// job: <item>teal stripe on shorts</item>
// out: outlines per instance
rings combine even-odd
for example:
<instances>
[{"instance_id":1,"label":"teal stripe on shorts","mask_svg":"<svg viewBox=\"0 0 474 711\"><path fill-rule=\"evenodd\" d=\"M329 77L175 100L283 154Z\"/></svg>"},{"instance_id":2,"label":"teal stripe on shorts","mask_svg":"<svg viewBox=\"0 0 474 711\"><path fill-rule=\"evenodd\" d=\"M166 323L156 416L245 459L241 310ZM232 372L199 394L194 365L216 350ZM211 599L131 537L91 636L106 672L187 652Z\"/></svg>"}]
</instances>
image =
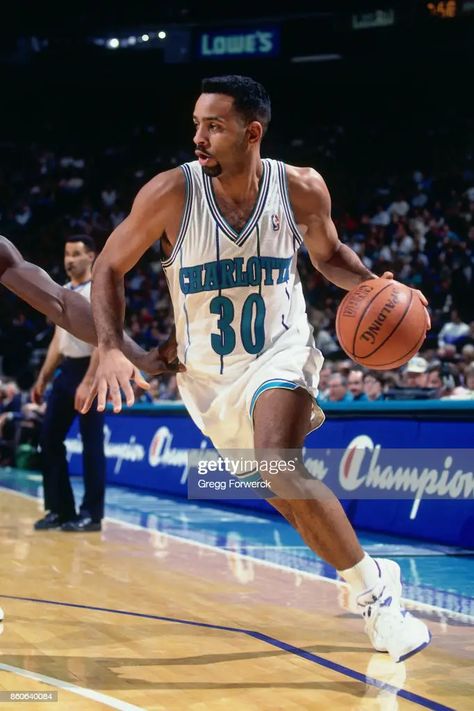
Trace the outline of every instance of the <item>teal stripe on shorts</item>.
<instances>
[{"instance_id":1,"label":"teal stripe on shorts","mask_svg":"<svg viewBox=\"0 0 474 711\"><path fill-rule=\"evenodd\" d=\"M287 380L281 379L273 379L264 382L258 387L253 396L251 401L250 410L250 417L253 418L253 412L257 399L262 392L269 389L288 389L293 390L298 388L299 386L292 382Z\"/></svg>"}]
</instances>

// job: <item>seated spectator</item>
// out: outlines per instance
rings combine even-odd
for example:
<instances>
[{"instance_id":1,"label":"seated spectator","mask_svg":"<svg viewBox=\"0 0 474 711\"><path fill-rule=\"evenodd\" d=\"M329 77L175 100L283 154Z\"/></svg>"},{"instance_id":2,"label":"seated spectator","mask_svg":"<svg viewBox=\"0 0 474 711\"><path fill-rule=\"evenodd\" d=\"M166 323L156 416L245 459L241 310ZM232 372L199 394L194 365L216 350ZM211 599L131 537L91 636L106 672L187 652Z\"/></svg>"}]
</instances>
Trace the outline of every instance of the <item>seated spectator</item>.
<instances>
[{"instance_id":1,"label":"seated spectator","mask_svg":"<svg viewBox=\"0 0 474 711\"><path fill-rule=\"evenodd\" d=\"M321 370L320 374L319 383L319 399L327 399L328 395L329 379L332 374L332 367L325 364Z\"/></svg>"},{"instance_id":2,"label":"seated spectator","mask_svg":"<svg viewBox=\"0 0 474 711\"><path fill-rule=\"evenodd\" d=\"M22 408L24 397L14 381L9 379L4 379L0 384L0 466L7 466L13 465L17 428L18 423L22 416Z\"/></svg>"},{"instance_id":3,"label":"seated spectator","mask_svg":"<svg viewBox=\"0 0 474 711\"><path fill-rule=\"evenodd\" d=\"M382 205L378 205L376 213L371 219L371 224L375 226L388 226L390 223L390 214L386 211Z\"/></svg>"},{"instance_id":4,"label":"seated spectator","mask_svg":"<svg viewBox=\"0 0 474 711\"><path fill-rule=\"evenodd\" d=\"M474 360L474 345L472 344L467 344L465 345L464 345L461 351L462 362L467 365L471 364Z\"/></svg>"},{"instance_id":5,"label":"seated spectator","mask_svg":"<svg viewBox=\"0 0 474 711\"><path fill-rule=\"evenodd\" d=\"M465 373L465 386L469 394L468 399L474 399L474 363L469 368Z\"/></svg>"},{"instance_id":6,"label":"seated spectator","mask_svg":"<svg viewBox=\"0 0 474 711\"><path fill-rule=\"evenodd\" d=\"M326 356L332 353L336 353L340 351L340 347L329 331L324 328L320 328L315 335L315 344L318 349Z\"/></svg>"},{"instance_id":7,"label":"seated spectator","mask_svg":"<svg viewBox=\"0 0 474 711\"><path fill-rule=\"evenodd\" d=\"M390 205L388 208L388 212L393 216L404 217L409 212L410 206L403 195L400 194Z\"/></svg>"},{"instance_id":8,"label":"seated spectator","mask_svg":"<svg viewBox=\"0 0 474 711\"><path fill-rule=\"evenodd\" d=\"M354 368L350 370L347 381L348 390L352 396L353 401L359 402L368 400L368 398L364 391L364 387L363 372L361 368Z\"/></svg>"},{"instance_id":9,"label":"seated spectator","mask_svg":"<svg viewBox=\"0 0 474 711\"><path fill-rule=\"evenodd\" d=\"M455 367L451 364L445 363L436 363L428 368L428 374L427 383L429 388L435 389L435 397L442 399L450 398L456 391L460 384L460 380Z\"/></svg>"},{"instance_id":10,"label":"seated spectator","mask_svg":"<svg viewBox=\"0 0 474 711\"><path fill-rule=\"evenodd\" d=\"M383 392L384 382L383 376L377 371L371 371L363 375L363 388L367 401L372 401L370 402L385 400Z\"/></svg>"},{"instance_id":11,"label":"seated spectator","mask_svg":"<svg viewBox=\"0 0 474 711\"><path fill-rule=\"evenodd\" d=\"M459 313L457 309L452 309L450 321L444 324L439 333L438 338L438 345L441 347L451 344L456 345L461 338L469 334L470 328L468 324L462 322Z\"/></svg>"},{"instance_id":12,"label":"seated spectator","mask_svg":"<svg viewBox=\"0 0 474 711\"><path fill-rule=\"evenodd\" d=\"M452 344L449 344L442 346L437 349L437 360L444 362L449 362L456 363L458 359L456 346Z\"/></svg>"},{"instance_id":13,"label":"seated spectator","mask_svg":"<svg viewBox=\"0 0 474 711\"><path fill-rule=\"evenodd\" d=\"M422 388L427 387L427 382L428 378L427 374L428 366L428 362L422 356L415 356L406 364L402 377L402 387L411 388Z\"/></svg>"},{"instance_id":14,"label":"seated spectator","mask_svg":"<svg viewBox=\"0 0 474 711\"><path fill-rule=\"evenodd\" d=\"M345 376L340 373L334 373L329 377L328 388L328 393L327 402L346 402L352 400L352 396L347 389L347 380Z\"/></svg>"},{"instance_id":15,"label":"seated spectator","mask_svg":"<svg viewBox=\"0 0 474 711\"><path fill-rule=\"evenodd\" d=\"M462 348L466 345L474 345L474 321L469 322L469 329L468 333L463 336L459 338L456 344L458 348Z\"/></svg>"},{"instance_id":16,"label":"seated spectator","mask_svg":"<svg viewBox=\"0 0 474 711\"><path fill-rule=\"evenodd\" d=\"M354 366L353 360L348 359L340 360L336 361L335 366L335 371L343 375L346 381L350 371Z\"/></svg>"}]
</instances>

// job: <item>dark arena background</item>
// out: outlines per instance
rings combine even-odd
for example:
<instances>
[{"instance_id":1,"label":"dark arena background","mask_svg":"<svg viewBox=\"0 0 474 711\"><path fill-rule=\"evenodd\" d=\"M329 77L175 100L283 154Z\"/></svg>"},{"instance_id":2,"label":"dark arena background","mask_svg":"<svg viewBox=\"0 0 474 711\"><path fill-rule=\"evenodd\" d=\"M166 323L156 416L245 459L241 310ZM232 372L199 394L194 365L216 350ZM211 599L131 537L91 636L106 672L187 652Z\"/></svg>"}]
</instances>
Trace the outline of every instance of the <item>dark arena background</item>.
<instances>
[{"instance_id":1,"label":"dark arena background","mask_svg":"<svg viewBox=\"0 0 474 711\"><path fill-rule=\"evenodd\" d=\"M0 233L61 285L69 279L63 268L64 243L73 235L91 236L100 250L113 230L124 220L139 189L156 174L195 159L192 115L202 77L232 74L249 76L264 84L272 99L272 120L262 146L262 156L316 169L328 183L338 235L377 276L391 270L396 279L426 295L432 326L419 352L397 370L371 371L349 360L335 333L336 310L345 293L314 270L304 243L298 252L298 266L315 342L325 357L317 396L327 422L307 437L308 470L336 492L367 553L401 565L405 606L428 624L434 639L427 651L399 664L370 648L350 588L262 498L220 487L202 489L188 453L212 450L212 443L194 424L181 401L175 375L151 376L149 391L135 387L135 404L115 415L109 405L103 421L107 484L103 524L68 536L60 525L34 529L44 510L42 433L47 405L31 398L53 337L54 324L4 287L0 287L0 590L0 707L60 709L353 709L472 709L474 597L474 146L472 84L474 65L474 2L413 0L213 3L188 1L53 5L18 2L0 12ZM157 241L126 276L126 331L145 350L164 345L175 322ZM77 417L64 439L72 487L77 502L83 495L83 442Z\"/></svg>"}]
</instances>

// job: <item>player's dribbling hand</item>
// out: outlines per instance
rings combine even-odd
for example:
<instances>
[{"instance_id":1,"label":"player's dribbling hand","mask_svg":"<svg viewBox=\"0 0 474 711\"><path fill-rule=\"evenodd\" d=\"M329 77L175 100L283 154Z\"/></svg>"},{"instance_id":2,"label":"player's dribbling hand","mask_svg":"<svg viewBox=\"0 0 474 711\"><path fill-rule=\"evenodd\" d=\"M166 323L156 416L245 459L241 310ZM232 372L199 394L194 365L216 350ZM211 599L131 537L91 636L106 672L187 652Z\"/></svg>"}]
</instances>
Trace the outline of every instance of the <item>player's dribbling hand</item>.
<instances>
[{"instance_id":1,"label":"player's dribbling hand","mask_svg":"<svg viewBox=\"0 0 474 711\"><path fill-rule=\"evenodd\" d=\"M421 301L425 309L427 320L427 331L431 329L431 321L429 313L427 308L429 302L421 291L417 289L411 289L418 297ZM381 278L388 279L394 279L394 275L391 271L387 271L383 273Z\"/></svg>"},{"instance_id":2,"label":"player's dribbling hand","mask_svg":"<svg viewBox=\"0 0 474 711\"><path fill-rule=\"evenodd\" d=\"M112 404L114 413L120 412L122 408L122 392L123 392L127 406L132 406L135 400L134 393L129 381L134 381L141 389L148 390L150 386L143 378L138 368L131 363L119 349L111 349L101 353L98 367L88 396L81 410L82 415L86 413L90 408L97 394L97 411L104 411L108 394Z\"/></svg>"}]
</instances>

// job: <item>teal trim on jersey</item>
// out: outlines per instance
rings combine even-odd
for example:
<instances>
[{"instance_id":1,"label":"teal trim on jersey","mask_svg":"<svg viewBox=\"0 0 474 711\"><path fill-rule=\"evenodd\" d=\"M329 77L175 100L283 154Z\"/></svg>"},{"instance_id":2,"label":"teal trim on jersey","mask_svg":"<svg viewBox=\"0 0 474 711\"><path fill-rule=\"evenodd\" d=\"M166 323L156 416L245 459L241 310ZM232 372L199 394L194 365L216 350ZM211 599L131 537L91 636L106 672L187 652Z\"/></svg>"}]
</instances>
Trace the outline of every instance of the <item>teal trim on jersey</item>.
<instances>
[{"instance_id":1,"label":"teal trim on jersey","mask_svg":"<svg viewBox=\"0 0 474 711\"><path fill-rule=\"evenodd\" d=\"M250 417L252 418L256 402L261 393L269 389L287 389L294 390L301 387L290 381L282 379L274 379L266 381L259 386L255 392L252 398L250 408Z\"/></svg>"},{"instance_id":2,"label":"teal trim on jersey","mask_svg":"<svg viewBox=\"0 0 474 711\"><path fill-rule=\"evenodd\" d=\"M190 220L192 210L193 194L193 187L191 171L188 164L184 164L180 166L185 177L185 205L177 238L175 245L169 258L161 262L164 269L170 266L174 262L183 242Z\"/></svg>"},{"instance_id":3,"label":"teal trim on jersey","mask_svg":"<svg viewBox=\"0 0 474 711\"><path fill-rule=\"evenodd\" d=\"M256 226L257 247L257 255L259 262L261 258L260 241L260 231L258 223ZM262 284L260 279L259 288L259 295L261 295L262 288Z\"/></svg>"},{"instance_id":4,"label":"teal trim on jersey","mask_svg":"<svg viewBox=\"0 0 474 711\"><path fill-rule=\"evenodd\" d=\"M280 193L284 209L290 228L292 231L295 238L300 246L303 242L303 238L298 229L293 213L289 196L289 190L285 164L279 161L277 162L278 168L278 174L280 189Z\"/></svg>"},{"instance_id":5,"label":"teal trim on jersey","mask_svg":"<svg viewBox=\"0 0 474 711\"><path fill-rule=\"evenodd\" d=\"M191 340L190 337L190 331L189 318L188 311L186 305L186 295L184 295L183 305L183 309L185 314L186 323L187 343L184 353L183 359L185 365L187 362L187 355ZM182 267L182 252L180 252L180 264ZM166 278L168 282L168 280L165 273Z\"/></svg>"},{"instance_id":6,"label":"teal trim on jersey","mask_svg":"<svg viewBox=\"0 0 474 711\"><path fill-rule=\"evenodd\" d=\"M202 176L205 194L208 206L212 216L224 234L232 240L237 246L242 246L251 234L262 214L268 196L271 170L270 165L266 160L262 160L263 170L259 186L257 198L251 214L243 228L240 232L235 231L227 222L221 212L217 204L214 193L211 177L202 172Z\"/></svg>"}]
</instances>

